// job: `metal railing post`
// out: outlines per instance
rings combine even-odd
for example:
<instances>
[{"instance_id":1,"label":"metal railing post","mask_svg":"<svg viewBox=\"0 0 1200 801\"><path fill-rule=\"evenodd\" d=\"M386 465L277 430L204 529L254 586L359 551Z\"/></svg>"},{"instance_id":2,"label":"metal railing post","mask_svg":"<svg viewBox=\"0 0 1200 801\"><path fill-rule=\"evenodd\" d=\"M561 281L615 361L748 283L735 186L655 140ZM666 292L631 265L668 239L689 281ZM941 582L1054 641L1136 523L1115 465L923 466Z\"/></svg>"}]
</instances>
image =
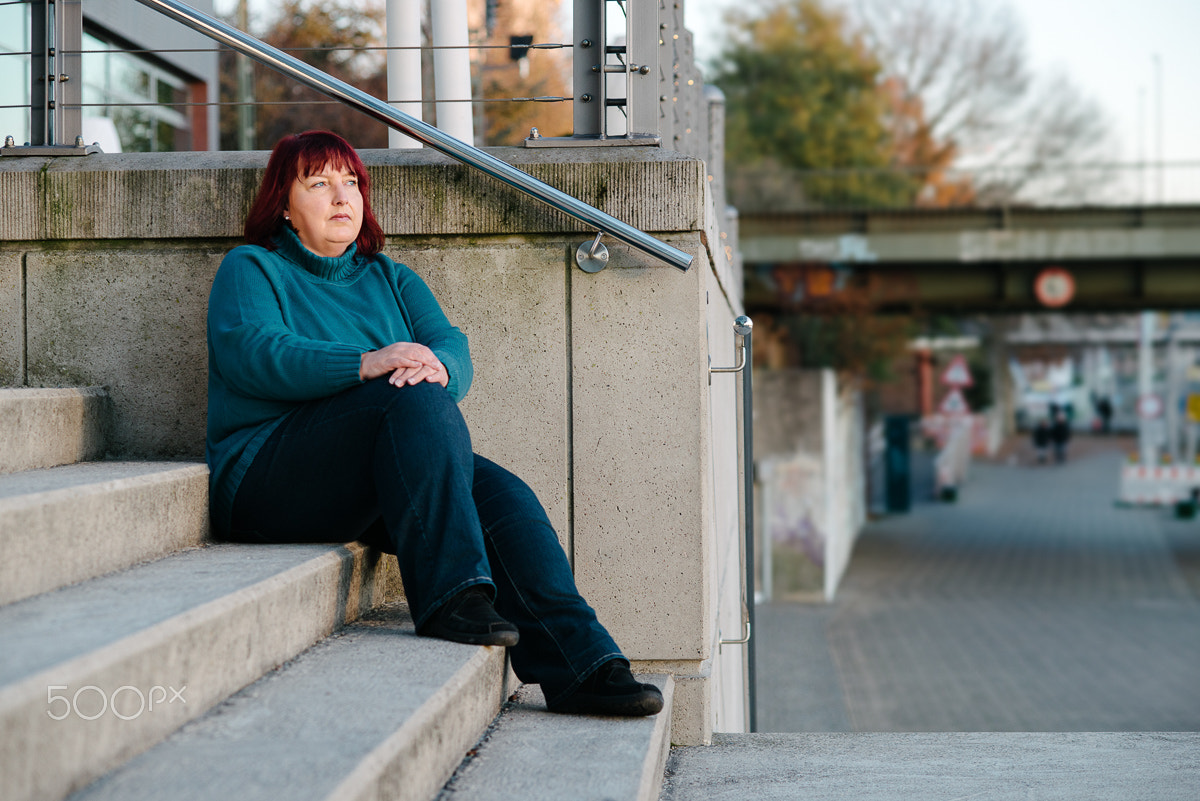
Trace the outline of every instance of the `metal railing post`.
<instances>
[{"instance_id":1,"label":"metal railing post","mask_svg":"<svg viewBox=\"0 0 1200 801\"><path fill-rule=\"evenodd\" d=\"M175 0L137 0L142 4L236 51L247 55L286 75L391 127L395 128L453 158L476 169L629 246L684 271L690 268L693 257L565 193L494 157L394 108L385 102L328 75L214 18ZM588 253L597 253L597 246L590 246Z\"/></svg>"},{"instance_id":2,"label":"metal railing post","mask_svg":"<svg viewBox=\"0 0 1200 801\"><path fill-rule=\"evenodd\" d=\"M82 0L55 0L55 34L57 51L55 57L57 80L55 84L54 134L57 141L50 143L62 146L82 146L82 37L83 23Z\"/></svg>"},{"instance_id":3,"label":"metal railing post","mask_svg":"<svg viewBox=\"0 0 1200 801\"><path fill-rule=\"evenodd\" d=\"M574 136L601 138L606 134L605 118L606 112L606 82L603 67L606 57L606 0L573 0L573 114Z\"/></svg>"},{"instance_id":4,"label":"metal railing post","mask_svg":"<svg viewBox=\"0 0 1200 801\"><path fill-rule=\"evenodd\" d=\"M720 644L744 644L747 648L747 680L748 728L751 733L757 731L756 657L754 640L756 583L755 578L754 517L754 495L752 341L753 322L749 317L742 315L734 321L734 332L739 345L735 365L731 367L710 367L710 373L741 373L742 382L740 423L742 438L743 501L742 506L745 569L742 592L746 617L744 636L738 639L721 639Z\"/></svg>"},{"instance_id":5,"label":"metal railing post","mask_svg":"<svg viewBox=\"0 0 1200 801\"><path fill-rule=\"evenodd\" d=\"M573 135L569 137L544 137L532 135L523 142L528 147L661 145L658 85L661 32L659 28L660 0L573 0ZM607 15L610 2L621 2L625 18L625 44L609 46L608 42ZM607 115L610 108L623 108L627 119L626 133L613 136L608 129ZM615 87L624 84L624 96L610 96L608 79L612 75Z\"/></svg>"},{"instance_id":6,"label":"metal railing post","mask_svg":"<svg viewBox=\"0 0 1200 801\"><path fill-rule=\"evenodd\" d=\"M658 88L660 30L659 25L659 0L631 0L627 4L626 96L627 100L626 111L629 134L648 134L657 135L659 131L659 111Z\"/></svg>"},{"instance_id":7,"label":"metal railing post","mask_svg":"<svg viewBox=\"0 0 1200 801\"><path fill-rule=\"evenodd\" d=\"M48 146L53 144L51 104L53 95L47 79L53 66L51 55L53 51L52 33L54 29L53 6L48 0L31 0L30 19L31 80L30 85L30 139L28 144L34 146Z\"/></svg>"},{"instance_id":8,"label":"metal railing post","mask_svg":"<svg viewBox=\"0 0 1200 801\"><path fill-rule=\"evenodd\" d=\"M30 141L23 147L4 145L3 155L83 155L99 150L94 147L85 147L82 137L82 55L82 0L31 0L30 17L31 80L30 87Z\"/></svg>"},{"instance_id":9,"label":"metal railing post","mask_svg":"<svg viewBox=\"0 0 1200 801\"><path fill-rule=\"evenodd\" d=\"M237 133L238 149L246 151L255 149L256 115L255 94L253 75L253 64L247 56L237 56L238 100L242 105L238 105L237 116L238 122ZM249 31L249 15L248 10L249 0L239 0L237 10L239 26L245 31Z\"/></svg>"},{"instance_id":10,"label":"metal railing post","mask_svg":"<svg viewBox=\"0 0 1200 801\"><path fill-rule=\"evenodd\" d=\"M755 578L754 517L754 475L753 430L752 322L747 318L743 317L738 319L735 329L744 335L745 365L742 373L743 391L743 470L745 509L745 571L746 575L748 627L752 632L755 626L756 586ZM748 700L749 732L757 732L756 653L755 641L751 639L747 644Z\"/></svg>"}]
</instances>

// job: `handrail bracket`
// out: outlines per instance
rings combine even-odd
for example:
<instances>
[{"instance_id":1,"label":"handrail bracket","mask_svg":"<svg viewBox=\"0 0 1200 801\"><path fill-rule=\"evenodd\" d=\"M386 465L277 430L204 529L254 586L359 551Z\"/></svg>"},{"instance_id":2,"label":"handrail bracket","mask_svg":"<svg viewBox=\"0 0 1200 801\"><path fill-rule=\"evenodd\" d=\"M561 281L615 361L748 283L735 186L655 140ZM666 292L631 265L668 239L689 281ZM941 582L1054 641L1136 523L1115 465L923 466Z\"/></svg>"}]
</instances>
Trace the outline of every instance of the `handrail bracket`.
<instances>
[{"instance_id":1,"label":"handrail bracket","mask_svg":"<svg viewBox=\"0 0 1200 801\"><path fill-rule=\"evenodd\" d=\"M585 273L596 273L608 266L610 256L607 247L600 242L604 232L598 231L594 239L590 242L585 242L579 245L575 254L576 263Z\"/></svg>"}]
</instances>

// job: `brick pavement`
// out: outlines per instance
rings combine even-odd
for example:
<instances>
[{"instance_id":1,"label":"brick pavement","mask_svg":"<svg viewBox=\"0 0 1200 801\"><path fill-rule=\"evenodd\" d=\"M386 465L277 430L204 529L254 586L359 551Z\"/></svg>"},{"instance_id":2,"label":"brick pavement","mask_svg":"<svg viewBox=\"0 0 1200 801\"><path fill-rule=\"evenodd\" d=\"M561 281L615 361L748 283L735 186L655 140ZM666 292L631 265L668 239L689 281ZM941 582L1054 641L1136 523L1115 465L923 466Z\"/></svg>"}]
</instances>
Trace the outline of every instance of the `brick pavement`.
<instances>
[{"instance_id":1,"label":"brick pavement","mask_svg":"<svg viewBox=\"0 0 1200 801\"><path fill-rule=\"evenodd\" d=\"M1114 508L1114 496L1122 442L1080 442L1073 459L1063 466L976 463L956 505L921 504L910 513L872 522L863 533L837 599L831 605L767 604L758 608L759 731L1200 731L1200 521L1178 521L1167 510Z\"/></svg>"}]
</instances>

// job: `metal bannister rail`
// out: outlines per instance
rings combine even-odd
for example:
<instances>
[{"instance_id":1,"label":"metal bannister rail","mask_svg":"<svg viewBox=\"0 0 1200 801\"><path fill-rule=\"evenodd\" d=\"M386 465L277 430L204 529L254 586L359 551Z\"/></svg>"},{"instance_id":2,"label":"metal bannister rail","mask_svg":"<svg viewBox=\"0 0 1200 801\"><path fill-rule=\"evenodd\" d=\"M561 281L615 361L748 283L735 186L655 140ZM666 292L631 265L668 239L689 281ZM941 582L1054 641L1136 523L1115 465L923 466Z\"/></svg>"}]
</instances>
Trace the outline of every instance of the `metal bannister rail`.
<instances>
[{"instance_id":1,"label":"metal bannister rail","mask_svg":"<svg viewBox=\"0 0 1200 801\"><path fill-rule=\"evenodd\" d=\"M604 234L685 272L694 258L595 208L536 179L524 172L427 124L348 84L336 79L273 47L217 19L176 0L138 0L141 4L178 22L207 37L294 79L301 83L407 135L534 198L596 230L596 239L584 243L575 254L580 265L592 273L607 263L607 250L598 240ZM67 4L79 9L78 0L68 0ZM73 50L77 53L80 49L77 43Z\"/></svg>"},{"instance_id":2,"label":"metal bannister rail","mask_svg":"<svg viewBox=\"0 0 1200 801\"><path fill-rule=\"evenodd\" d=\"M742 412L741 417L743 477L743 508L745 573L742 591L746 619L744 633L740 639L721 639L720 644L745 644L747 648L747 673L749 732L757 732L756 695L756 660L753 634L755 619L755 595L754 500L752 340L753 323L749 317L742 315L735 319L734 330L738 343L735 365L731 367L710 367L710 373L742 373Z\"/></svg>"}]
</instances>

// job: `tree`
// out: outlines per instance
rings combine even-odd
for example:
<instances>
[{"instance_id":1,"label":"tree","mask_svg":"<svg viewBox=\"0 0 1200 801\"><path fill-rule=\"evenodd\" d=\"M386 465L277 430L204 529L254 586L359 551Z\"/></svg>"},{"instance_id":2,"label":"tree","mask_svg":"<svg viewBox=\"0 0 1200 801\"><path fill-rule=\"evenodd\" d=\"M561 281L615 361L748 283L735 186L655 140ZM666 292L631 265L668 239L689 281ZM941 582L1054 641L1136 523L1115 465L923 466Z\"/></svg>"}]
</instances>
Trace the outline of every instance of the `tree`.
<instances>
[{"instance_id":1,"label":"tree","mask_svg":"<svg viewBox=\"0 0 1200 801\"><path fill-rule=\"evenodd\" d=\"M980 201L1008 200L1036 189L1035 197L1063 199L1062 192L1094 189L1103 173L1091 172L1089 180L1047 182L1043 176L1057 164L1109 160L1113 148L1108 123L1101 109L1061 75L1033 76L1029 66L1023 30L1006 0L839 0L852 30L878 58L893 96L892 128L900 163L943 170L951 161L972 168L974 176L966 194ZM919 135L935 145L933 153L908 145L911 136Z\"/></svg>"},{"instance_id":2,"label":"tree","mask_svg":"<svg viewBox=\"0 0 1200 801\"><path fill-rule=\"evenodd\" d=\"M562 42L564 37L556 22L559 3L542 0L509 0L496 5L494 23L488 32L487 43L493 47L482 51L479 66L481 96L489 102L484 104L484 141L490 145L517 145L528 135L531 128L536 126L542 136L569 136L572 131L572 108L567 102L511 101L515 97L569 97L571 65L561 49L539 49L515 50L508 47L515 37L527 37L535 44Z\"/></svg>"},{"instance_id":3,"label":"tree","mask_svg":"<svg viewBox=\"0 0 1200 801\"><path fill-rule=\"evenodd\" d=\"M768 187L771 175L781 176L789 170L830 170L826 175L810 175L803 186L803 204L826 199L844 203L891 200L911 195L915 187L903 177L881 170L892 163L891 133L887 127L888 99L880 87L881 67L861 38L850 34L842 14L828 10L817 0L771 0L759 16L736 10L728 14L729 40L713 68L713 81L726 96L726 158L731 168L731 190L743 208L754 198L777 207L779 200ZM738 189L749 180L751 186Z\"/></svg>"},{"instance_id":4,"label":"tree","mask_svg":"<svg viewBox=\"0 0 1200 801\"><path fill-rule=\"evenodd\" d=\"M517 144L535 125L546 137L570 134L571 112L569 103L511 102L512 97L568 97L570 67L561 50L531 48L520 61L510 57L510 36L529 35L536 44L561 41L555 13L548 13L545 1L509 0L496 6L473 0L469 4L471 44L486 46L472 51L475 96L489 102L475 104L477 138L487 144ZM387 100L384 9L381 0L285 0L258 38L375 97ZM387 127L259 64L253 65L257 120L257 148L269 148L283 135L316 127L329 129L346 136L356 147L387 147ZM422 119L436 125L432 55L428 46L422 51L423 104ZM236 54L224 50L221 56L221 99L229 104L237 100ZM220 114L221 148L237 149L237 108L226 104ZM422 39L428 45L431 39L429 13L422 19Z\"/></svg>"},{"instance_id":5,"label":"tree","mask_svg":"<svg viewBox=\"0 0 1200 801\"><path fill-rule=\"evenodd\" d=\"M362 4L351 0L327 0L314 4L301 0L284 0L275 18L258 38L275 47L290 52L302 61L376 97L386 97L386 73L382 51L367 49L383 41L383 6L376 0ZM257 147L264 150L286 135L316 128L335 131L360 148L387 147L387 127L364 115L262 65L254 63L255 100L262 104L256 110ZM240 57L230 51L221 51L221 100L228 102L237 100L237 81L234 59ZM223 105L220 116L221 149L237 149L237 106Z\"/></svg>"}]
</instances>

